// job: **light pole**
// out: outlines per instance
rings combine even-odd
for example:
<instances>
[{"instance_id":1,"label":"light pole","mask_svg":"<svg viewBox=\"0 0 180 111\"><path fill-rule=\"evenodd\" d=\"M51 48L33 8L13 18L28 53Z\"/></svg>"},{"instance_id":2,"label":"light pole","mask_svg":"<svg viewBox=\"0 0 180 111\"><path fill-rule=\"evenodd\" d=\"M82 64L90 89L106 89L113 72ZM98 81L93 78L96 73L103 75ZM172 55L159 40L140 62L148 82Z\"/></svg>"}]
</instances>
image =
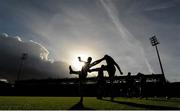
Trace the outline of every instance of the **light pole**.
<instances>
[{"instance_id":1,"label":"light pole","mask_svg":"<svg viewBox=\"0 0 180 111\"><path fill-rule=\"evenodd\" d=\"M20 76L22 72L24 62L27 58L28 53L27 55L27 53L22 53L22 55L20 59L21 59L20 63L17 77L17 81L21 80L20 79Z\"/></svg>"},{"instance_id":2,"label":"light pole","mask_svg":"<svg viewBox=\"0 0 180 111\"><path fill-rule=\"evenodd\" d=\"M156 37L157 36L154 36L150 38L150 39L152 46L155 46L158 58L161 70L162 74L164 75L164 72L163 67L161 61L161 60L158 49L157 45L160 44ZM164 77L165 77L166 76L164 76Z\"/></svg>"},{"instance_id":3,"label":"light pole","mask_svg":"<svg viewBox=\"0 0 180 111\"><path fill-rule=\"evenodd\" d=\"M167 89L168 85L167 87L167 82L165 77L163 67L161 61L161 60L158 49L157 45L160 44L156 37L157 36L154 36L150 38L150 39L152 46L155 46L158 58L161 70L163 78L162 82L161 80L162 84L162 88L163 86L162 90L164 93L166 97L167 100L168 98L167 94L168 96L167 92Z\"/></svg>"}]
</instances>

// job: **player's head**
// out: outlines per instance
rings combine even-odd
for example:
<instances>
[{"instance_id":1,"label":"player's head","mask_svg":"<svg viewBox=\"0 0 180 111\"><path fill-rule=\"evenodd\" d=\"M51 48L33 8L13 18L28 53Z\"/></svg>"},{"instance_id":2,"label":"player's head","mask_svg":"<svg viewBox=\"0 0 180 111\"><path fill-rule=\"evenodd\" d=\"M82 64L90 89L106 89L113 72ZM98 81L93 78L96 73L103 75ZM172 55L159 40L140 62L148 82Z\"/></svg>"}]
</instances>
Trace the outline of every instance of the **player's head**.
<instances>
[{"instance_id":1,"label":"player's head","mask_svg":"<svg viewBox=\"0 0 180 111\"><path fill-rule=\"evenodd\" d=\"M131 76L131 72L128 72L128 76Z\"/></svg>"},{"instance_id":2,"label":"player's head","mask_svg":"<svg viewBox=\"0 0 180 111\"><path fill-rule=\"evenodd\" d=\"M104 54L104 58L108 58L110 56L106 54L105 56Z\"/></svg>"},{"instance_id":3,"label":"player's head","mask_svg":"<svg viewBox=\"0 0 180 111\"><path fill-rule=\"evenodd\" d=\"M90 62L92 61L92 57L88 57L87 62L91 63Z\"/></svg>"}]
</instances>

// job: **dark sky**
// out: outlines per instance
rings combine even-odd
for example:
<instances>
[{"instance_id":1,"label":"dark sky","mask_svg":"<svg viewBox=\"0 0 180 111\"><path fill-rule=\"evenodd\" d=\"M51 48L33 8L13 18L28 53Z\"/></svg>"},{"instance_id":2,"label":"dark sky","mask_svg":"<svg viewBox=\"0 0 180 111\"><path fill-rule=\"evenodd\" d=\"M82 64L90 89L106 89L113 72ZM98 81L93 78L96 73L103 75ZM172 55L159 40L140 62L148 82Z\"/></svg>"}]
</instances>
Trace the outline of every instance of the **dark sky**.
<instances>
[{"instance_id":1,"label":"dark sky","mask_svg":"<svg viewBox=\"0 0 180 111\"><path fill-rule=\"evenodd\" d=\"M179 54L180 47L179 43L180 43L180 0L0 0L0 32L13 36L19 36L24 41L32 40L47 50L47 59L54 59L54 61L62 61L72 65L72 61L79 55L85 55L92 56L93 60L101 58L105 54L109 54L115 59L122 69L125 75L129 72L135 73L141 72L146 74L153 73L161 73L156 53L154 47L151 46L149 38L156 35L160 42L159 49L166 76L169 81L180 81L180 52ZM13 50L6 50L7 52ZM7 48L1 46L3 48Z\"/></svg>"}]
</instances>

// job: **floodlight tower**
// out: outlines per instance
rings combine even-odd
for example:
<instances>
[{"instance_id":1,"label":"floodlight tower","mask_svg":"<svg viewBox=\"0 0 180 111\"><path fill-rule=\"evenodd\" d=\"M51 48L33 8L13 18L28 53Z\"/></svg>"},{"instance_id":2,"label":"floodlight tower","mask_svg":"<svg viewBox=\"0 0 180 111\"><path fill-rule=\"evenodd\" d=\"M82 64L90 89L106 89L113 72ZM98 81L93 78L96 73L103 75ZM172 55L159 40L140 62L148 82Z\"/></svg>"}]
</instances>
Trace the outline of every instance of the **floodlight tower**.
<instances>
[{"instance_id":1,"label":"floodlight tower","mask_svg":"<svg viewBox=\"0 0 180 111\"><path fill-rule=\"evenodd\" d=\"M161 71L164 76L164 71L162 65L159 53L157 45L160 44L156 37L157 36L154 36L150 38L150 39L152 46L155 46L158 58L161 70Z\"/></svg>"},{"instance_id":2,"label":"floodlight tower","mask_svg":"<svg viewBox=\"0 0 180 111\"><path fill-rule=\"evenodd\" d=\"M27 58L28 54L26 53L22 53L22 55L20 59L21 59L18 73L17 77L17 81L20 80L20 76L22 72L24 62Z\"/></svg>"}]
</instances>

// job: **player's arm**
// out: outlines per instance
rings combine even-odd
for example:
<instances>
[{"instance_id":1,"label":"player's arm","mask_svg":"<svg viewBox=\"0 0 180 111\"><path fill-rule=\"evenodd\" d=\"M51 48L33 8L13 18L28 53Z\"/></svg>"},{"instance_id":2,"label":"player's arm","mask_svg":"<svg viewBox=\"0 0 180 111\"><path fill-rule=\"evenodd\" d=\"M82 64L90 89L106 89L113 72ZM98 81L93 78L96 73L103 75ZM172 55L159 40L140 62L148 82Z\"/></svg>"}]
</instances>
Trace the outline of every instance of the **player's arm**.
<instances>
[{"instance_id":1,"label":"player's arm","mask_svg":"<svg viewBox=\"0 0 180 111\"><path fill-rule=\"evenodd\" d=\"M85 63L87 61L82 61L80 56L79 58L78 56L79 62L84 62Z\"/></svg>"}]
</instances>

